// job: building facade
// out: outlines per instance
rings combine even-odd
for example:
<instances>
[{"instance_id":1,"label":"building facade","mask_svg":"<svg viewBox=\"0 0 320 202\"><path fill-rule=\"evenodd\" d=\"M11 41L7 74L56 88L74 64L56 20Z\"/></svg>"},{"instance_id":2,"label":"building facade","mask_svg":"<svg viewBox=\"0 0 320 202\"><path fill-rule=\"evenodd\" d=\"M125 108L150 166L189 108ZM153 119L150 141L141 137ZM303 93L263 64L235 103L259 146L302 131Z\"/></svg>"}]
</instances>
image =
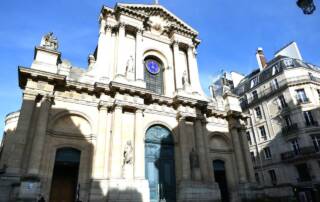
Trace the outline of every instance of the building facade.
<instances>
[{"instance_id":1,"label":"building facade","mask_svg":"<svg viewBox=\"0 0 320 202\"><path fill-rule=\"evenodd\" d=\"M257 54L258 63L260 68L243 78L236 86L234 90L240 97L243 111L249 115L246 132L250 150L250 154L254 165L256 181L260 183L260 188L264 190L270 196L282 198L290 198L295 197L302 201L319 201L320 165L320 135L319 131L320 111L320 67L304 62L296 43L292 42L276 53L275 58L268 62L266 60L262 49L258 49Z\"/></svg>"},{"instance_id":2,"label":"building facade","mask_svg":"<svg viewBox=\"0 0 320 202\"><path fill-rule=\"evenodd\" d=\"M227 92L215 99L206 96L200 86L196 54L196 49L200 42L196 31L161 5L117 4L113 9L103 5L99 21L100 26L98 44L94 53L89 55L87 69L74 67L69 61L62 59L57 39L51 32L43 37L39 46L35 48L35 56L31 68L19 67L19 85L23 92L23 102L20 110L6 116L5 131L1 147L0 166L0 201L32 201L41 196L47 201L153 201L238 201L242 198L251 198L250 189L255 181L253 168L247 143L241 110L237 96Z\"/></svg>"}]
</instances>

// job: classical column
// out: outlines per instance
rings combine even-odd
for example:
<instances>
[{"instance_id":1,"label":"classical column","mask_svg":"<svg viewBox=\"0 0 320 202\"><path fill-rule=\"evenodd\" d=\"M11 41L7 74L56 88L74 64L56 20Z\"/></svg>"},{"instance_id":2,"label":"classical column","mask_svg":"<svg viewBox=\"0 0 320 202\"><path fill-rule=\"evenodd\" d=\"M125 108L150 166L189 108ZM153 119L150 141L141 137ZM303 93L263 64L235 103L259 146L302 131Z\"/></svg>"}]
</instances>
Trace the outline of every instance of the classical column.
<instances>
[{"instance_id":1,"label":"classical column","mask_svg":"<svg viewBox=\"0 0 320 202\"><path fill-rule=\"evenodd\" d=\"M145 135L143 129L143 112L141 109L137 109L135 113L135 134L134 138L135 142L134 151L134 175L136 179L144 179L145 177L145 164L144 160L145 156L144 143L144 139Z\"/></svg>"},{"instance_id":2,"label":"classical column","mask_svg":"<svg viewBox=\"0 0 320 202\"><path fill-rule=\"evenodd\" d=\"M194 51L195 53L195 47L189 46L188 49L187 53L188 63L189 72L190 78L190 82L193 90L195 90L199 91L201 88L200 84L199 75L196 58Z\"/></svg>"},{"instance_id":3,"label":"classical column","mask_svg":"<svg viewBox=\"0 0 320 202\"><path fill-rule=\"evenodd\" d=\"M111 165L110 174L111 178L121 178L122 164L123 159L122 142L122 107L120 106L115 106L114 110L113 119L112 133L111 148L111 162L110 160Z\"/></svg>"},{"instance_id":4,"label":"classical column","mask_svg":"<svg viewBox=\"0 0 320 202\"><path fill-rule=\"evenodd\" d=\"M38 115L37 119L37 123L35 133L33 140L31 152L29 162L28 174L31 174L38 175L40 170L41 160L43 152L46 134L49 114L53 99L54 98L49 95L45 95L47 96L43 96L40 102L40 106Z\"/></svg>"},{"instance_id":5,"label":"classical column","mask_svg":"<svg viewBox=\"0 0 320 202\"><path fill-rule=\"evenodd\" d=\"M175 88L178 89L182 89L183 85L182 84L182 75L180 75L179 70L179 43L176 41L174 41L173 44L173 49L174 61L174 65L175 81Z\"/></svg>"},{"instance_id":6,"label":"classical column","mask_svg":"<svg viewBox=\"0 0 320 202\"><path fill-rule=\"evenodd\" d=\"M23 95L23 100L20 112L17 126L15 134L16 138L17 138L15 142L15 148L10 158L11 158L9 162L9 169L12 168L17 170L18 173L21 168L22 164L27 164L26 160L26 156L23 155L27 153L26 148L27 141L28 143L31 135L30 136L31 123L35 108L36 102L36 94L29 93L25 92Z\"/></svg>"},{"instance_id":7,"label":"classical column","mask_svg":"<svg viewBox=\"0 0 320 202\"><path fill-rule=\"evenodd\" d=\"M182 173L182 180L190 180L191 175L190 164L190 158L189 160L190 151L188 150L188 146L190 143L188 141L186 129L185 117L181 117L179 120L179 136L180 140L179 143L180 148L180 152L181 160L180 158L181 163Z\"/></svg>"},{"instance_id":8,"label":"classical column","mask_svg":"<svg viewBox=\"0 0 320 202\"><path fill-rule=\"evenodd\" d=\"M195 125L196 147L199 157L200 168L202 179L204 181L209 178L208 172L208 168L207 163L208 165L207 157L206 146L205 148L204 142L203 125L202 127L201 119L197 119L196 121L195 119Z\"/></svg>"},{"instance_id":9,"label":"classical column","mask_svg":"<svg viewBox=\"0 0 320 202\"><path fill-rule=\"evenodd\" d=\"M247 137L245 131L245 129L239 129L239 135L241 136L242 146L242 150L244 154L247 170L247 172L249 179L250 182L255 182L255 179L253 165L250 154L248 142Z\"/></svg>"},{"instance_id":10,"label":"classical column","mask_svg":"<svg viewBox=\"0 0 320 202\"><path fill-rule=\"evenodd\" d=\"M101 103L99 107L99 122L98 127L97 142L95 150L95 160L94 173L94 177L100 179L104 177L104 175L105 171L108 167L108 163L109 163L105 157L105 156L109 156L109 150L106 148L109 148L109 141L106 141L110 139L107 129L108 114L108 110L107 106L103 103ZM107 176L105 176L105 177L109 177Z\"/></svg>"},{"instance_id":11,"label":"classical column","mask_svg":"<svg viewBox=\"0 0 320 202\"><path fill-rule=\"evenodd\" d=\"M135 61L136 73L136 80L139 81L144 81L144 73L143 60L142 43L142 30L140 29L138 29L136 33L136 57Z\"/></svg>"},{"instance_id":12,"label":"classical column","mask_svg":"<svg viewBox=\"0 0 320 202\"><path fill-rule=\"evenodd\" d=\"M245 163L241 147L241 143L240 138L242 137L239 137L238 128L234 127L231 128L231 133L232 137L234 150L235 154L238 171L240 180L240 183L244 183L248 180L246 180L246 175L244 161Z\"/></svg>"},{"instance_id":13,"label":"classical column","mask_svg":"<svg viewBox=\"0 0 320 202\"><path fill-rule=\"evenodd\" d=\"M125 75L125 62L127 59L128 58L123 58L123 53L125 50L125 25L124 23L120 23L119 25L118 36L118 45L117 62L116 73L116 77L124 77Z\"/></svg>"}]
</instances>

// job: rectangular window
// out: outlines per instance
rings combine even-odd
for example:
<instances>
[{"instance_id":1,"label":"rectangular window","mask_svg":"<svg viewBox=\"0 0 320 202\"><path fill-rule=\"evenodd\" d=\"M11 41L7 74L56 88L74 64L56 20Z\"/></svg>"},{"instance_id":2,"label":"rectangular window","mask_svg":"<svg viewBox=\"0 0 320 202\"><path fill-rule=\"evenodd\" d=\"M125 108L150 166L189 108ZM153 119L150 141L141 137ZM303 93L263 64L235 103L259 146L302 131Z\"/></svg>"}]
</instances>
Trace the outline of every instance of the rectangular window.
<instances>
[{"instance_id":1,"label":"rectangular window","mask_svg":"<svg viewBox=\"0 0 320 202\"><path fill-rule=\"evenodd\" d=\"M318 125L316 121L314 121L311 111L304 111L303 114L304 114L305 122L306 126L314 126Z\"/></svg>"},{"instance_id":2,"label":"rectangular window","mask_svg":"<svg viewBox=\"0 0 320 202\"><path fill-rule=\"evenodd\" d=\"M257 173L255 173L255 178L257 183L261 183L260 182L259 174Z\"/></svg>"},{"instance_id":3,"label":"rectangular window","mask_svg":"<svg viewBox=\"0 0 320 202\"><path fill-rule=\"evenodd\" d=\"M296 97L298 104L305 103L309 101L304 90L305 89L297 89L296 92Z\"/></svg>"},{"instance_id":4,"label":"rectangular window","mask_svg":"<svg viewBox=\"0 0 320 202\"><path fill-rule=\"evenodd\" d=\"M279 87L279 85L277 79L273 79L275 80L272 80L270 84L271 84L271 89L274 90L278 89Z\"/></svg>"},{"instance_id":5,"label":"rectangular window","mask_svg":"<svg viewBox=\"0 0 320 202\"><path fill-rule=\"evenodd\" d=\"M287 107L287 104L285 99L283 95L279 95L281 96L278 96L279 108L281 108L282 109Z\"/></svg>"},{"instance_id":6,"label":"rectangular window","mask_svg":"<svg viewBox=\"0 0 320 202\"><path fill-rule=\"evenodd\" d=\"M300 153L300 149L299 144L297 139L294 139L290 141L291 143L292 148L294 153L296 154L294 155L298 155Z\"/></svg>"},{"instance_id":7,"label":"rectangular window","mask_svg":"<svg viewBox=\"0 0 320 202\"><path fill-rule=\"evenodd\" d=\"M259 118L263 117L262 116L261 110L259 106L255 108L256 117Z\"/></svg>"},{"instance_id":8,"label":"rectangular window","mask_svg":"<svg viewBox=\"0 0 320 202\"><path fill-rule=\"evenodd\" d=\"M317 89L318 99L320 99L320 89Z\"/></svg>"},{"instance_id":9,"label":"rectangular window","mask_svg":"<svg viewBox=\"0 0 320 202\"><path fill-rule=\"evenodd\" d=\"M246 134L249 146L250 145L252 145L252 141L251 138L249 130L248 132L247 130Z\"/></svg>"},{"instance_id":10,"label":"rectangular window","mask_svg":"<svg viewBox=\"0 0 320 202\"><path fill-rule=\"evenodd\" d=\"M299 164L295 165L296 169L297 169L298 175L299 176L298 181L302 182L306 181L310 181L311 179L311 178L308 167L306 163L301 163L303 164Z\"/></svg>"},{"instance_id":11,"label":"rectangular window","mask_svg":"<svg viewBox=\"0 0 320 202\"><path fill-rule=\"evenodd\" d=\"M261 138L264 140L268 139L267 138L266 131L265 132L265 128L266 127L262 126L260 128L259 126L260 134Z\"/></svg>"},{"instance_id":12,"label":"rectangular window","mask_svg":"<svg viewBox=\"0 0 320 202\"><path fill-rule=\"evenodd\" d=\"M257 85L258 83L258 76L256 77L251 80L250 87L251 88Z\"/></svg>"},{"instance_id":13,"label":"rectangular window","mask_svg":"<svg viewBox=\"0 0 320 202\"><path fill-rule=\"evenodd\" d=\"M318 152L320 151L320 136L312 136L312 140L314 145L315 151Z\"/></svg>"},{"instance_id":14,"label":"rectangular window","mask_svg":"<svg viewBox=\"0 0 320 202\"><path fill-rule=\"evenodd\" d=\"M271 182L273 185L277 184L277 179L276 175L275 170L269 170L268 172L270 176Z\"/></svg>"},{"instance_id":15,"label":"rectangular window","mask_svg":"<svg viewBox=\"0 0 320 202\"><path fill-rule=\"evenodd\" d=\"M253 99L258 99L258 94L256 90L252 92L252 95Z\"/></svg>"},{"instance_id":16,"label":"rectangular window","mask_svg":"<svg viewBox=\"0 0 320 202\"><path fill-rule=\"evenodd\" d=\"M254 152L250 152L252 162L255 162L256 161Z\"/></svg>"},{"instance_id":17,"label":"rectangular window","mask_svg":"<svg viewBox=\"0 0 320 202\"><path fill-rule=\"evenodd\" d=\"M271 151L269 147L265 147L267 148L264 148L264 153L265 159L271 159L272 157Z\"/></svg>"},{"instance_id":18,"label":"rectangular window","mask_svg":"<svg viewBox=\"0 0 320 202\"><path fill-rule=\"evenodd\" d=\"M291 119L289 115L285 115L287 116L284 116L284 120L287 127L289 127L293 124L292 123Z\"/></svg>"}]
</instances>

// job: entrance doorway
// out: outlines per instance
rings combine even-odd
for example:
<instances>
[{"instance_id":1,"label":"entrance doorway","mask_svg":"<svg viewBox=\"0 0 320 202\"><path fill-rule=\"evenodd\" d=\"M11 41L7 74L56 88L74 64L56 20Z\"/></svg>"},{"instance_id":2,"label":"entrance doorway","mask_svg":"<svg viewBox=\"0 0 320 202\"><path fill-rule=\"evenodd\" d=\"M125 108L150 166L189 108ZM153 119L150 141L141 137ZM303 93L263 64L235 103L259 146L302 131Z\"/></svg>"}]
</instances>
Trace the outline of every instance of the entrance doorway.
<instances>
[{"instance_id":1,"label":"entrance doorway","mask_svg":"<svg viewBox=\"0 0 320 202\"><path fill-rule=\"evenodd\" d=\"M145 144L145 171L146 177L149 181L150 195L150 202L158 202L162 200L168 202L176 202L176 189L174 155L174 145L173 138L170 131L164 127L159 125L155 125L157 126L153 126L147 130Z\"/></svg>"},{"instance_id":2,"label":"entrance doorway","mask_svg":"<svg viewBox=\"0 0 320 202\"><path fill-rule=\"evenodd\" d=\"M229 202L229 196L227 184L226 173L225 169L225 165L224 161L219 160L215 160L214 162L213 160L213 165L215 180L218 184L220 189L221 197L221 201L224 202Z\"/></svg>"},{"instance_id":3,"label":"entrance doorway","mask_svg":"<svg viewBox=\"0 0 320 202\"><path fill-rule=\"evenodd\" d=\"M74 202L77 197L77 187L78 175L80 159L81 151L71 148L62 148L57 150L56 155L53 174L51 187L50 198L50 202Z\"/></svg>"}]
</instances>

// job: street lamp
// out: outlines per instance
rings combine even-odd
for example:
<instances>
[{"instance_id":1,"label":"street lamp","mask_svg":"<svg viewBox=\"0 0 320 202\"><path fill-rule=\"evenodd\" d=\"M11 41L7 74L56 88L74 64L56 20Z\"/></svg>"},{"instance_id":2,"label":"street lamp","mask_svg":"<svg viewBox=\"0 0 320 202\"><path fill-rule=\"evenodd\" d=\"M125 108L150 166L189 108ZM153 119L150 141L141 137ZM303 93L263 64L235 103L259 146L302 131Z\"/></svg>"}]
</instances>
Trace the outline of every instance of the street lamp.
<instances>
[{"instance_id":1,"label":"street lamp","mask_svg":"<svg viewBox=\"0 0 320 202\"><path fill-rule=\"evenodd\" d=\"M304 14L308 14L308 15L313 13L314 12L316 8L314 3L313 0L298 0L297 2L297 6L301 8L302 9Z\"/></svg>"}]
</instances>

